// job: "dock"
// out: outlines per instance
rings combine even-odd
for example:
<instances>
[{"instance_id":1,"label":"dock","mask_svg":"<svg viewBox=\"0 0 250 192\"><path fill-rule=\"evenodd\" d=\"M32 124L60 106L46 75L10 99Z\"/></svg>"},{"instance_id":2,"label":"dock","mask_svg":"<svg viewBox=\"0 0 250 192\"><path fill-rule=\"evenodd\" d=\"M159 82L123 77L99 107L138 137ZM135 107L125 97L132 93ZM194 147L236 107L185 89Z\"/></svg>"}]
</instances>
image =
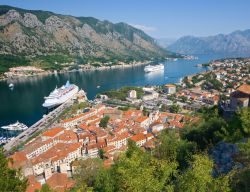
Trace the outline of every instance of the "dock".
<instances>
[{"instance_id":1,"label":"dock","mask_svg":"<svg viewBox=\"0 0 250 192\"><path fill-rule=\"evenodd\" d=\"M54 122L57 117L67 108L68 108L73 105L74 101L72 98L71 98L49 113L30 127L11 140L3 146L4 149L7 154L12 148L17 146L23 142L27 141L31 136L38 132L46 129L50 127Z\"/></svg>"}]
</instances>

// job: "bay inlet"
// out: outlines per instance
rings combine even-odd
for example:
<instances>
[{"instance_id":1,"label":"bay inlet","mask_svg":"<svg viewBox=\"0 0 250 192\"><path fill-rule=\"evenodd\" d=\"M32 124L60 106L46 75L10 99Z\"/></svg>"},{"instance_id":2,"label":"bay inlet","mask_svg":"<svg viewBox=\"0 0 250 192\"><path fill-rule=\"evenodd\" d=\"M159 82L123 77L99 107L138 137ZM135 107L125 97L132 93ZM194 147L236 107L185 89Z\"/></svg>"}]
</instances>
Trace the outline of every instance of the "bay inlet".
<instances>
[{"instance_id":1,"label":"bay inlet","mask_svg":"<svg viewBox=\"0 0 250 192\"><path fill-rule=\"evenodd\" d=\"M87 93L88 99L93 99L97 93L113 89L117 89L123 86L133 86L156 85L161 85L167 83L176 83L183 77L187 75L198 73L205 70L205 68L196 67L197 64L206 63L214 59L224 58L223 56L217 55L198 55L199 59L195 60L187 60L169 61L161 62L164 64L165 68L164 72L149 73L145 73L143 65L126 68L120 68L105 70L100 70L80 72L79 71L43 76L39 76L2 81L0 83L0 126L15 123L17 120L29 126L30 126L40 119L46 111L42 106L44 100L44 96L47 96L56 86L60 87L68 80L72 83L77 85L80 89L84 89ZM13 90L8 88L9 83L13 83L15 86Z\"/></svg>"}]
</instances>

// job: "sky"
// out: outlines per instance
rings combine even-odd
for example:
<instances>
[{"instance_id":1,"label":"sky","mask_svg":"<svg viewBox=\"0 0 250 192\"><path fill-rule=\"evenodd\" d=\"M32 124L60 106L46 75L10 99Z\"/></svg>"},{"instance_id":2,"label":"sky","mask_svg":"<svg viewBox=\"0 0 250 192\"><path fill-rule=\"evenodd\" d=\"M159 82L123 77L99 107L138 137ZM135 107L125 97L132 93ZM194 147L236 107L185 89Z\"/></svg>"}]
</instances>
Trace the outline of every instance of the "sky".
<instances>
[{"instance_id":1,"label":"sky","mask_svg":"<svg viewBox=\"0 0 250 192\"><path fill-rule=\"evenodd\" d=\"M125 22L143 30L148 34L155 38L163 38L176 39L182 36L188 35L199 36L204 36L215 35L221 33L227 34L236 30L241 30L250 29L250 0L0 0L0 5L10 5L26 9L51 11L57 13L78 16L91 16L103 20L108 20L115 23L120 22Z\"/></svg>"}]
</instances>

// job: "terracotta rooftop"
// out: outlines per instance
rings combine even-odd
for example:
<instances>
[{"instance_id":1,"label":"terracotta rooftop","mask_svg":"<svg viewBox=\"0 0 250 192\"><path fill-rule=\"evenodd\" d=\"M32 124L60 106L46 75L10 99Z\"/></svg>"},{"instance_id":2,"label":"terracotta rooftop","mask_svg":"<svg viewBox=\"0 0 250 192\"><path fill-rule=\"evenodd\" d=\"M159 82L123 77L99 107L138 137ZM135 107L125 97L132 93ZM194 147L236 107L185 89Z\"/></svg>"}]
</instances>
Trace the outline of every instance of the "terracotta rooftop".
<instances>
[{"instance_id":1,"label":"terracotta rooftop","mask_svg":"<svg viewBox=\"0 0 250 192\"><path fill-rule=\"evenodd\" d=\"M16 152L10 157L13 161L12 165L11 163L10 166L11 167L15 168L19 168L24 165L25 165L26 161L28 160L25 153L23 152Z\"/></svg>"},{"instance_id":2,"label":"terracotta rooftop","mask_svg":"<svg viewBox=\"0 0 250 192\"><path fill-rule=\"evenodd\" d=\"M124 132L120 134L119 134L114 135L116 136L115 140L118 141L126 139L130 137L130 134L128 132Z\"/></svg>"},{"instance_id":3,"label":"terracotta rooftop","mask_svg":"<svg viewBox=\"0 0 250 192\"><path fill-rule=\"evenodd\" d=\"M175 85L171 84L166 84L163 86L168 87L177 87Z\"/></svg>"},{"instance_id":4,"label":"terracotta rooftop","mask_svg":"<svg viewBox=\"0 0 250 192\"><path fill-rule=\"evenodd\" d=\"M103 148L103 149L105 153L109 153L115 151L116 149L116 147L112 145L108 146L107 146Z\"/></svg>"},{"instance_id":5,"label":"terracotta rooftop","mask_svg":"<svg viewBox=\"0 0 250 192\"><path fill-rule=\"evenodd\" d=\"M146 138L154 137L155 136L151 133L147 133L146 136Z\"/></svg>"},{"instance_id":6,"label":"terracotta rooftop","mask_svg":"<svg viewBox=\"0 0 250 192\"><path fill-rule=\"evenodd\" d=\"M250 95L250 85L246 84L244 84L240 86L237 90L238 91L245 93Z\"/></svg>"},{"instance_id":7,"label":"terracotta rooftop","mask_svg":"<svg viewBox=\"0 0 250 192\"><path fill-rule=\"evenodd\" d=\"M94 109L89 110L91 111L86 112L74 117L66 119L63 120L63 123L71 122L72 121L86 116L89 115L95 111Z\"/></svg>"},{"instance_id":8,"label":"terracotta rooftop","mask_svg":"<svg viewBox=\"0 0 250 192\"><path fill-rule=\"evenodd\" d=\"M77 141L78 139L76 133L71 130L65 130L64 133L59 136L59 140L64 141Z\"/></svg>"},{"instance_id":9,"label":"terracotta rooftop","mask_svg":"<svg viewBox=\"0 0 250 192\"><path fill-rule=\"evenodd\" d=\"M139 133L131 137L131 141L132 140L136 142L141 141L147 138L146 137L143 133Z\"/></svg>"},{"instance_id":10,"label":"terracotta rooftop","mask_svg":"<svg viewBox=\"0 0 250 192\"><path fill-rule=\"evenodd\" d=\"M57 192L64 192L64 191L69 189L73 187L75 183L73 180L69 180L67 177L67 174L61 173L56 173L52 175L46 182L51 188Z\"/></svg>"},{"instance_id":11,"label":"terracotta rooftop","mask_svg":"<svg viewBox=\"0 0 250 192\"><path fill-rule=\"evenodd\" d=\"M98 148L97 144L91 144L87 146L87 149L90 150L97 150Z\"/></svg>"},{"instance_id":12,"label":"terracotta rooftop","mask_svg":"<svg viewBox=\"0 0 250 192\"><path fill-rule=\"evenodd\" d=\"M138 117L135 121L139 123L141 123L148 119L148 117L146 116L141 116L143 117Z\"/></svg>"},{"instance_id":13,"label":"terracotta rooftop","mask_svg":"<svg viewBox=\"0 0 250 192\"><path fill-rule=\"evenodd\" d=\"M56 161L60 159L64 159L69 153L75 151L83 145L80 143L67 144L63 143L58 143L52 148L41 154L33 159L32 160L32 164L34 165L38 163L49 161Z\"/></svg>"},{"instance_id":14,"label":"terracotta rooftop","mask_svg":"<svg viewBox=\"0 0 250 192\"><path fill-rule=\"evenodd\" d=\"M154 148L155 146L155 139L150 139L152 140L147 141L144 145L145 148L150 149Z\"/></svg>"},{"instance_id":15,"label":"terracotta rooftop","mask_svg":"<svg viewBox=\"0 0 250 192\"><path fill-rule=\"evenodd\" d=\"M31 175L33 176L29 176L28 179L28 186L26 190L26 192L35 192L36 190L40 190L42 187L41 183L37 181L36 182L35 176Z\"/></svg>"},{"instance_id":16,"label":"terracotta rooftop","mask_svg":"<svg viewBox=\"0 0 250 192\"><path fill-rule=\"evenodd\" d=\"M64 128L60 127L55 127L57 128L53 128L46 131L41 135L47 137L52 137L56 136L56 135L64 130Z\"/></svg>"}]
</instances>

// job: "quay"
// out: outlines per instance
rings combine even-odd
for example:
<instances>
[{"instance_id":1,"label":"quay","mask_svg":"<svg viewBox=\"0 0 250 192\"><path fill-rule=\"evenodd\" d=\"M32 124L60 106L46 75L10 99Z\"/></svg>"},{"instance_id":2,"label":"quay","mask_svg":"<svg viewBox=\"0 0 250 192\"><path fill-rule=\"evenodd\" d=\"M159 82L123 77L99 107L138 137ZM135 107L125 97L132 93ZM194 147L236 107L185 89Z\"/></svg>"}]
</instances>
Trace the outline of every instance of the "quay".
<instances>
[{"instance_id":1,"label":"quay","mask_svg":"<svg viewBox=\"0 0 250 192\"><path fill-rule=\"evenodd\" d=\"M17 146L23 142L27 141L31 136L38 132L48 128L49 127L53 124L56 118L57 117L67 108L73 105L74 102L73 97L72 98L68 100L52 111L46 115L45 116L30 127L11 140L3 146L5 153L8 153L12 148Z\"/></svg>"}]
</instances>

